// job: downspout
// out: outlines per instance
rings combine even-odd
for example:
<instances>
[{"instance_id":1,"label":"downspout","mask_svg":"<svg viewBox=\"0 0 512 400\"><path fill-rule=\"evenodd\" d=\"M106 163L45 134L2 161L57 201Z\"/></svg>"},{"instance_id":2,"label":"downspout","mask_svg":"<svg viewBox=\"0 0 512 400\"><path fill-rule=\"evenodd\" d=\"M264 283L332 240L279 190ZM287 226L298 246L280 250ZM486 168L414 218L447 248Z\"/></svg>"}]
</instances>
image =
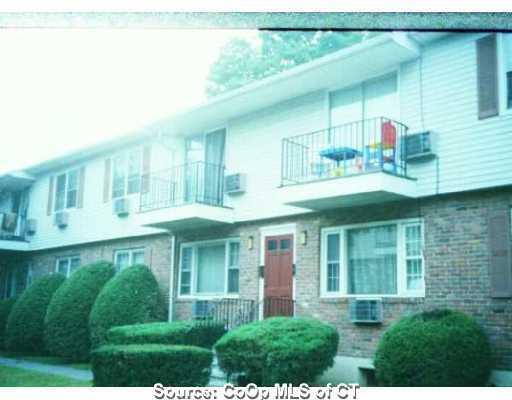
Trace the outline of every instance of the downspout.
<instances>
[{"instance_id":1,"label":"downspout","mask_svg":"<svg viewBox=\"0 0 512 400\"><path fill-rule=\"evenodd\" d=\"M170 250L171 254L170 269L169 295L169 302L168 321L173 321L174 301L174 278L175 270L174 272L175 260L175 248L176 238L173 233L171 236L171 241Z\"/></svg>"}]
</instances>

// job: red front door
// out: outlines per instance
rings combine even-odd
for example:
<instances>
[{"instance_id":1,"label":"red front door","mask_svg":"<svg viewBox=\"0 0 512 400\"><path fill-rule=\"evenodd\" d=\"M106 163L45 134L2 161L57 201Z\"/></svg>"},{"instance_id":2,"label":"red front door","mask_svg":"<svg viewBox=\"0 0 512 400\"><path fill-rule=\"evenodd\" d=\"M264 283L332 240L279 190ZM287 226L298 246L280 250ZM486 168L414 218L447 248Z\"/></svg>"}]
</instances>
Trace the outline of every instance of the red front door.
<instances>
[{"instance_id":1,"label":"red front door","mask_svg":"<svg viewBox=\"0 0 512 400\"><path fill-rule=\"evenodd\" d=\"M282 235L280 236L268 236L265 240L265 255L264 278L264 317L279 316L293 316L293 235Z\"/></svg>"}]
</instances>

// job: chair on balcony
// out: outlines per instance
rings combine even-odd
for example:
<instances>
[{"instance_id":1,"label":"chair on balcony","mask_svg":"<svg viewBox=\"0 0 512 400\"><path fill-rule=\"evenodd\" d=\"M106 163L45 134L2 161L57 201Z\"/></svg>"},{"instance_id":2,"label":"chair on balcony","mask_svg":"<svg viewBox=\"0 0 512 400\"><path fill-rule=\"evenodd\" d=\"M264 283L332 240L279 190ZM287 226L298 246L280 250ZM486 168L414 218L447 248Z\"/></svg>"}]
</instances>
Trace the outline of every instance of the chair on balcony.
<instances>
[{"instance_id":1,"label":"chair on balcony","mask_svg":"<svg viewBox=\"0 0 512 400\"><path fill-rule=\"evenodd\" d=\"M375 167L382 168L387 164L390 164L394 173L396 173L397 166L396 161L396 155L397 131L392 121L386 121L381 124L381 141L369 144L370 145L365 146L364 153L364 163L366 169Z\"/></svg>"}]
</instances>

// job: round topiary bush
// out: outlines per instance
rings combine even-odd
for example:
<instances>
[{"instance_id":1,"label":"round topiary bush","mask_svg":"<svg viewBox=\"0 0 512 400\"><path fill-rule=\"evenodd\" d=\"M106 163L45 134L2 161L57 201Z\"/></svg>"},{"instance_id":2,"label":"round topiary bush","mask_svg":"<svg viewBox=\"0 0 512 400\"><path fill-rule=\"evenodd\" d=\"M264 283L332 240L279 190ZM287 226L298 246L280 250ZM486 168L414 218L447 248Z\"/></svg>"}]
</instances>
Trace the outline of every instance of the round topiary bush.
<instances>
[{"instance_id":1,"label":"round topiary bush","mask_svg":"<svg viewBox=\"0 0 512 400\"><path fill-rule=\"evenodd\" d=\"M339 337L337 330L332 326L317 320L302 318L275 317L245 325L227 333L215 344L215 348L220 366L227 374L243 374L245 380L262 386L272 386L277 383L290 383L297 385L304 382L311 383L327 369L333 365L333 360L337 352Z\"/></svg>"},{"instance_id":2,"label":"round topiary bush","mask_svg":"<svg viewBox=\"0 0 512 400\"><path fill-rule=\"evenodd\" d=\"M15 298L11 298L0 301L0 349L3 349L5 346L5 334L8 317L14 304L16 300Z\"/></svg>"},{"instance_id":3,"label":"round topiary bush","mask_svg":"<svg viewBox=\"0 0 512 400\"><path fill-rule=\"evenodd\" d=\"M195 386L206 386L209 380L213 353L209 350L193 346L166 345L156 344L136 344L134 345L105 345L93 351L91 355L92 369L94 380L94 386L137 387L152 387L156 383L160 383L164 386L184 387Z\"/></svg>"},{"instance_id":4,"label":"round topiary bush","mask_svg":"<svg viewBox=\"0 0 512 400\"><path fill-rule=\"evenodd\" d=\"M111 263L105 262L98 262L81 268L72 274L59 288L55 293L48 307L45 323L45 341L47 349L53 355L77 361L89 359L90 347L89 318L91 310L98 295L106 282L112 278L115 272Z\"/></svg>"},{"instance_id":5,"label":"round topiary bush","mask_svg":"<svg viewBox=\"0 0 512 400\"><path fill-rule=\"evenodd\" d=\"M50 274L42 277L38 279L28 288L23 292L14 305L8 318L6 333L6 349L10 351L31 354L45 354L44 341L44 321L48 306L54 293L66 279L62 274Z\"/></svg>"},{"instance_id":6,"label":"round topiary bush","mask_svg":"<svg viewBox=\"0 0 512 400\"><path fill-rule=\"evenodd\" d=\"M112 278L103 288L98 296L90 313L89 322L90 336L92 348L95 348L104 343L109 329L116 326L154 322L163 319L163 305L155 277L145 265L135 265L125 269Z\"/></svg>"},{"instance_id":7,"label":"round topiary bush","mask_svg":"<svg viewBox=\"0 0 512 400\"><path fill-rule=\"evenodd\" d=\"M143 344L147 343L160 344L189 345L207 348L211 348L220 337L224 335L226 331L223 324L209 323L205 321L176 321L174 322L158 322L115 327L109 330L108 335L108 343L115 344Z\"/></svg>"},{"instance_id":8,"label":"round topiary bush","mask_svg":"<svg viewBox=\"0 0 512 400\"><path fill-rule=\"evenodd\" d=\"M478 386L485 385L489 376L492 363L490 348L488 340L485 334L478 324L470 317L458 311L446 310L436 310L406 317L402 319L385 332L378 346L374 361L377 379L380 385L391 386Z\"/></svg>"}]
</instances>

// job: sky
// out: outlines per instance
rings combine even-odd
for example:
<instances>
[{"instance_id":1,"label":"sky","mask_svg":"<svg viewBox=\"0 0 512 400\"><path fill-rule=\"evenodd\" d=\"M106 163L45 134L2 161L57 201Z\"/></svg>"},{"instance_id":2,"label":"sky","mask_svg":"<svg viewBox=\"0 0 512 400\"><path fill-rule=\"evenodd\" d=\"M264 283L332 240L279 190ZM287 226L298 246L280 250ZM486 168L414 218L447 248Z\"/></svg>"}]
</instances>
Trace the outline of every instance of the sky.
<instances>
[{"instance_id":1,"label":"sky","mask_svg":"<svg viewBox=\"0 0 512 400\"><path fill-rule=\"evenodd\" d=\"M0 173L21 168L93 144L130 132L205 100L204 88L209 68L217 57L222 46L237 35L255 41L257 31L235 30L86 29L33 29L0 29Z\"/></svg>"}]
</instances>

